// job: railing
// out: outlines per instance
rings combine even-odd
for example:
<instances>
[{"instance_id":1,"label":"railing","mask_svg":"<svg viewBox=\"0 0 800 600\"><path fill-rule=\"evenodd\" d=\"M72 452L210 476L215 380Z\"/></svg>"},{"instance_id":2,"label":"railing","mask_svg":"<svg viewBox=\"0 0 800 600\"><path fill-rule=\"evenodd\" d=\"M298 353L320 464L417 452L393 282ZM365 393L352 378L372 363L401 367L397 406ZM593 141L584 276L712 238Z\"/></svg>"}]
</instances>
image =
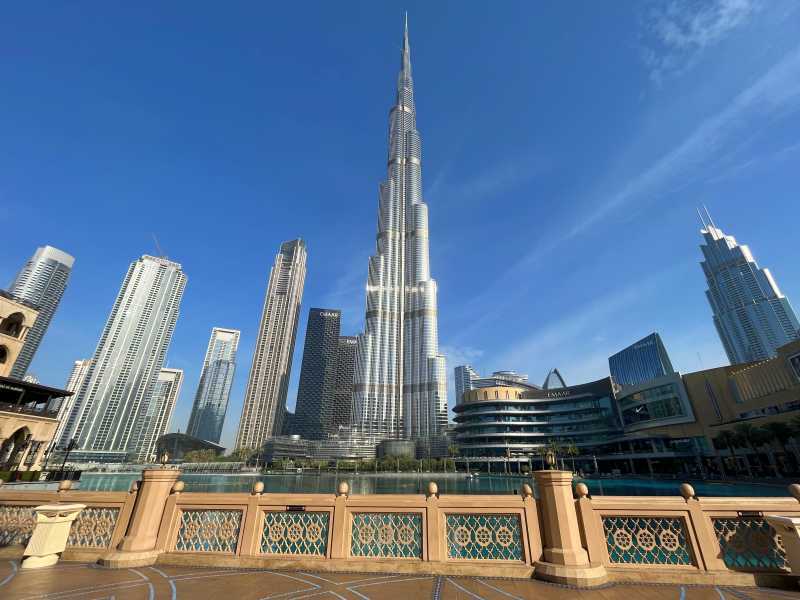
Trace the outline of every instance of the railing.
<instances>
[{"instance_id":1,"label":"railing","mask_svg":"<svg viewBox=\"0 0 800 600\"><path fill-rule=\"evenodd\" d=\"M589 496L587 486L578 483L576 506L582 532L591 561L603 564L619 579L641 579L641 569L720 573L747 574L748 581L760 575L789 573L782 539L767 522L764 515L800 516L800 504L796 498L698 498L689 484L680 486L681 497L641 497ZM800 492L795 486L790 486L793 493Z\"/></svg>"},{"instance_id":2,"label":"railing","mask_svg":"<svg viewBox=\"0 0 800 600\"><path fill-rule=\"evenodd\" d=\"M436 483L430 483L426 495L351 495L345 482L332 494L265 494L263 483L255 483L251 493L187 493L176 469L144 470L142 482L133 484L130 492L83 492L64 489L57 492L38 492L0 488L0 547L25 545L33 527L33 506L59 501L86 504L71 532L65 557L84 560L101 558L108 566L123 566L128 559L157 561L170 564L467 574L515 577L539 577L579 585L593 585L610 580L638 580L750 584L786 578L788 572L782 540L764 519L768 515L800 516L800 486L789 486L794 498L698 498L689 484L682 484L679 497L639 497L591 496L585 484L575 485L577 498L572 497L570 473L542 470L535 474L541 499L534 499L530 485L523 484L519 495L439 495Z\"/></svg>"},{"instance_id":3,"label":"railing","mask_svg":"<svg viewBox=\"0 0 800 600\"><path fill-rule=\"evenodd\" d=\"M136 486L129 492L86 492L69 490L70 481L62 482L62 489L58 491L36 491L26 490L12 491L4 487L0 489L0 549L10 546L26 545L32 533L35 522L34 507L55 502L79 503L86 505L72 526L67 545L66 557L76 559L94 556L113 548L120 542L126 531L136 497Z\"/></svg>"},{"instance_id":4,"label":"railing","mask_svg":"<svg viewBox=\"0 0 800 600\"><path fill-rule=\"evenodd\" d=\"M528 486L526 494L505 496L439 496L433 483L428 495L375 495L349 496L344 483L338 494L298 494L172 493L167 502L160 528L157 546L170 559L188 563L194 560L190 555L215 555L221 558L339 560L366 562L393 560L395 568L423 568L429 562L478 563L490 561L510 576L530 577L533 563L540 558L542 552L536 503Z\"/></svg>"},{"instance_id":5,"label":"railing","mask_svg":"<svg viewBox=\"0 0 800 600\"><path fill-rule=\"evenodd\" d=\"M58 410L48 410L44 408L39 409L26 407L21 405L3 402L0 402L0 411L4 412L49 418L57 418Z\"/></svg>"}]
</instances>

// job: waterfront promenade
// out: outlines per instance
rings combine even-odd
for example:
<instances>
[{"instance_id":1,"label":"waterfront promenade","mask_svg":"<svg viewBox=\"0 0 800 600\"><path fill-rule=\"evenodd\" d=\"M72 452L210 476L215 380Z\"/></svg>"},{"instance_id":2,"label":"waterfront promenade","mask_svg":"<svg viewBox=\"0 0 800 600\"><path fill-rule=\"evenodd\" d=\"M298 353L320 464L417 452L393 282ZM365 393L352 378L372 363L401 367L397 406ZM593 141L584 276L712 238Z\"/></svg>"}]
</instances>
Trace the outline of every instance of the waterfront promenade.
<instances>
[{"instance_id":1,"label":"waterfront promenade","mask_svg":"<svg viewBox=\"0 0 800 600\"><path fill-rule=\"evenodd\" d=\"M52 568L26 571L18 570L18 561L0 562L0 596L5 600L115 599L120 600L184 599L291 600L305 598L349 600L431 599L450 600L634 600L733 600L800 599L800 592L750 587L637 584L614 584L592 590L581 590L539 581L427 575L342 573L317 573L306 571L271 571L159 566L112 570L85 563L63 562Z\"/></svg>"}]
</instances>

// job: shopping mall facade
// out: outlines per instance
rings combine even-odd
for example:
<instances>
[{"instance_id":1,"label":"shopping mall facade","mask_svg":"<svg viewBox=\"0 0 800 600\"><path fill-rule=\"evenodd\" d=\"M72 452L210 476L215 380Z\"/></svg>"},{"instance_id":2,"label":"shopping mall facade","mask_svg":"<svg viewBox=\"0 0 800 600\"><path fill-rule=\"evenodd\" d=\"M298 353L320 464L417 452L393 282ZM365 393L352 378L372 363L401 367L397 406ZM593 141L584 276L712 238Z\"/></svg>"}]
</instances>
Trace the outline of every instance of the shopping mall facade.
<instances>
[{"instance_id":1,"label":"shopping mall facade","mask_svg":"<svg viewBox=\"0 0 800 600\"><path fill-rule=\"evenodd\" d=\"M765 475L774 475L776 469L783 472L800 467L800 462L794 456L793 447L777 440L751 447L744 443L732 450L720 443L720 433L747 422L759 428L776 421L800 426L800 340L781 347L776 357L764 361L705 370L684 375L672 373L632 386L618 386L611 377L584 384L551 389L513 383L466 391L455 408L455 440L460 449L461 461L482 469L517 472L539 464L541 452L553 442L562 447L562 459L586 472L619 472L624 474L683 473L704 476L762 468ZM572 457L564 449L572 447Z\"/></svg>"}]
</instances>

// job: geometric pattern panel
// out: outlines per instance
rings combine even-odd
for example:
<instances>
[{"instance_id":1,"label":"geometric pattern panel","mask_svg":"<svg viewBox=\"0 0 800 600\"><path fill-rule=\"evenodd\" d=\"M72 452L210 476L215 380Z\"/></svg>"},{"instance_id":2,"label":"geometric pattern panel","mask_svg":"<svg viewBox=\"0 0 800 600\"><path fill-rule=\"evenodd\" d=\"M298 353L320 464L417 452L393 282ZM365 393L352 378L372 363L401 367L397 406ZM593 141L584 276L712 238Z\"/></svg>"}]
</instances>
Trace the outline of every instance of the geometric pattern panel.
<instances>
[{"instance_id":1,"label":"geometric pattern panel","mask_svg":"<svg viewBox=\"0 0 800 600\"><path fill-rule=\"evenodd\" d=\"M72 524L67 542L68 546L77 547L100 548L108 548L111 544L112 535L119 515L120 508L104 507L86 507L79 514L77 518Z\"/></svg>"},{"instance_id":2,"label":"geometric pattern panel","mask_svg":"<svg viewBox=\"0 0 800 600\"><path fill-rule=\"evenodd\" d=\"M329 512L278 512L266 511L261 542L261 552L269 554L326 556L328 535L329 517Z\"/></svg>"},{"instance_id":3,"label":"geometric pattern panel","mask_svg":"<svg viewBox=\"0 0 800 600\"><path fill-rule=\"evenodd\" d=\"M669 565L692 565L692 558L685 531L684 518L607 516L602 518L609 556L611 563L626 564Z\"/></svg>"},{"instance_id":4,"label":"geometric pattern panel","mask_svg":"<svg viewBox=\"0 0 800 600\"><path fill-rule=\"evenodd\" d=\"M731 569L762 570L787 570L787 565L784 547L781 537L769 524L766 520L758 518L712 518L714 529L721 551L725 565Z\"/></svg>"},{"instance_id":5,"label":"geometric pattern panel","mask_svg":"<svg viewBox=\"0 0 800 600\"><path fill-rule=\"evenodd\" d=\"M520 519L518 514L448 514L446 520L448 558L453 559L482 560L504 560L523 561L523 556Z\"/></svg>"},{"instance_id":6,"label":"geometric pattern panel","mask_svg":"<svg viewBox=\"0 0 800 600\"><path fill-rule=\"evenodd\" d=\"M184 510L181 515L181 522L176 543L176 550L190 552L209 552L232 553L236 552L242 515L242 510L204 510Z\"/></svg>"},{"instance_id":7,"label":"geometric pattern panel","mask_svg":"<svg viewBox=\"0 0 800 600\"><path fill-rule=\"evenodd\" d=\"M399 558L422 558L422 519L420 513L363 513L353 513L351 537L351 555L360 557Z\"/></svg>"},{"instance_id":8,"label":"geometric pattern panel","mask_svg":"<svg viewBox=\"0 0 800 600\"><path fill-rule=\"evenodd\" d=\"M0 547L12 545L25 545L27 544L35 526L35 513L33 510L34 506L0 505Z\"/></svg>"}]
</instances>

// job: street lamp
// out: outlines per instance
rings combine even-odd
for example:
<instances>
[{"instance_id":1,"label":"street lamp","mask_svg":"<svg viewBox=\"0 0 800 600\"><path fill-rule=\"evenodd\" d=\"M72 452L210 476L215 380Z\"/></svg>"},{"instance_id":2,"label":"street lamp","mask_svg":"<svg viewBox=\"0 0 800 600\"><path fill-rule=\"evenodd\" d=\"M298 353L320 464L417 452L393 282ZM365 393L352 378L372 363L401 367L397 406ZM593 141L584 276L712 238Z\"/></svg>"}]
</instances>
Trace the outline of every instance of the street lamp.
<instances>
[{"instance_id":1,"label":"street lamp","mask_svg":"<svg viewBox=\"0 0 800 600\"><path fill-rule=\"evenodd\" d=\"M65 455L59 473L60 479L63 478L64 469L70 453L77 445L77 439L73 437L65 448L63 448L65 451Z\"/></svg>"}]
</instances>

